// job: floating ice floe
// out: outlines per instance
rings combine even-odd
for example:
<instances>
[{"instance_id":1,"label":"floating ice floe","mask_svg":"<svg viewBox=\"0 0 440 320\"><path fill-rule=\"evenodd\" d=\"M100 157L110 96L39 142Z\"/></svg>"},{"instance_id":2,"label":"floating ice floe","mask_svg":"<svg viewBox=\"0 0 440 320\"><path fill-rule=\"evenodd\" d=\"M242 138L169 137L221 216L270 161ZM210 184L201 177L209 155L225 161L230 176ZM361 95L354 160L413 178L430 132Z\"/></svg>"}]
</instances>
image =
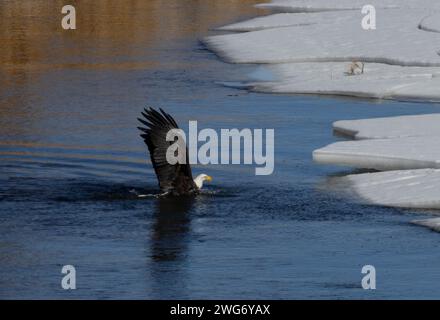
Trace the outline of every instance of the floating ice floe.
<instances>
[{"instance_id":1,"label":"floating ice floe","mask_svg":"<svg viewBox=\"0 0 440 320\"><path fill-rule=\"evenodd\" d=\"M430 168L440 168L440 136L424 136L422 137L408 137L389 139L379 139L337 142L316 150L313 153L313 159L318 163L325 164L344 165L359 168L364 168L380 170L394 170L407 169Z\"/></svg>"},{"instance_id":2,"label":"floating ice floe","mask_svg":"<svg viewBox=\"0 0 440 320\"><path fill-rule=\"evenodd\" d=\"M285 93L342 95L388 99L440 101L440 53L440 0L381 0L367 2L376 7L376 18L377 26L375 30L364 30L360 24L364 16L360 10L366 3L362 0L318 0L300 1L290 0L258 5L260 7L276 9L285 13L260 17L218 28L225 31L242 31L237 33L207 37L203 40L206 46L226 61L233 63L252 63L261 64L277 77L272 82L248 82L241 86L255 91ZM354 60L365 64L365 72L353 76L347 73L347 69Z\"/></svg>"},{"instance_id":3,"label":"floating ice floe","mask_svg":"<svg viewBox=\"0 0 440 320\"><path fill-rule=\"evenodd\" d=\"M353 75L348 74L350 63L334 62L320 63L299 63L277 64L266 66L276 80L268 81L247 82L247 87L252 90L260 92L283 93L340 95L372 98L408 100L440 101L440 67L409 67L372 63L365 64L363 74Z\"/></svg>"},{"instance_id":4,"label":"floating ice floe","mask_svg":"<svg viewBox=\"0 0 440 320\"><path fill-rule=\"evenodd\" d=\"M360 0L340 0L336 1L326 0L275 0L270 3L257 4L256 7L284 12L311 12L337 10L356 10L362 8L364 5L369 4L373 5L377 8L385 9L388 8L429 8L438 7L438 5L435 1L429 0L372 0L368 1Z\"/></svg>"},{"instance_id":5,"label":"floating ice floe","mask_svg":"<svg viewBox=\"0 0 440 320\"><path fill-rule=\"evenodd\" d=\"M416 170L402 170L360 174L350 175L340 179L347 182L351 189L356 194L366 202L379 205L396 207L411 208L440 209L440 198L439 194L440 184L440 170L436 169L420 169Z\"/></svg>"},{"instance_id":6,"label":"floating ice floe","mask_svg":"<svg viewBox=\"0 0 440 320\"><path fill-rule=\"evenodd\" d=\"M355 59L366 62L375 62L407 66L440 66L440 57L438 53L440 49L440 34L420 30L418 26L422 18L428 13L424 10L383 10L377 12L377 29L367 31L362 28L361 21L363 16L361 12L339 13L340 18L335 20L331 26L319 23L328 14L324 12L314 13L310 18L311 22L318 21L318 23L297 27L275 28L237 34L231 34L207 37L204 41L207 46L229 62L240 63L276 63L299 62L348 61Z\"/></svg>"},{"instance_id":7,"label":"floating ice floe","mask_svg":"<svg viewBox=\"0 0 440 320\"><path fill-rule=\"evenodd\" d=\"M334 122L333 127L334 131L357 140L366 139L382 139L407 137L426 136L438 136L440 141L440 114L425 114L421 115L414 115L390 117L355 120L343 120Z\"/></svg>"},{"instance_id":8,"label":"floating ice floe","mask_svg":"<svg viewBox=\"0 0 440 320\"><path fill-rule=\"evenodd\" d=\"M416 220L412 221L412 223L432 229L434 231L440 232L440 218L430 218L432 219Z\"/></svg>"},{"instance_id":9,"label":"floating ice floe","mask_svg":"<svg viewBox=\"0 0 440 320\"><path fill-rule=\"evenodd\" d=\"M333 124L334 130L358 140L337 142L312 152L315 162L328 164L353 166L359 168L366 168L391 171L354 174L340 178L344 185L366 202L378 205L409 208L440 209L440 114L428 114L424 115L403 116L383 118L338 121Z\"/></svg>"},{"instance_id":10,"label":"floating ice floe","mask_svg":"<svg viewBox=\"0 0 440 320\"><path fill-rule=\"evenodd\" d=\"M319 163L342 165L380 170L390 170L432 168L440 168L440 114L426 114L424 115L416 115L368 119L336 121L333 125L335 131L357 139L353 141L343 141L330 144L313 152L313 159Z\"/></svg>"},{"instance_id":11,"label":"floating ice floe","mask_svg":"<svg viewBox=\"0 0 440 320\"><path fill-rule=\"evenodd\" d=\"M350 19L351 19L350 15L342 14L339 12L326 12L322 13L282 13L265 16L257 17L249 20L228 25L217 28L217 30L226 31L244 32L261 30L274 28L287 27L299 27L317 24L327 24L341 23Z\"/></svg>"}]
</instances>

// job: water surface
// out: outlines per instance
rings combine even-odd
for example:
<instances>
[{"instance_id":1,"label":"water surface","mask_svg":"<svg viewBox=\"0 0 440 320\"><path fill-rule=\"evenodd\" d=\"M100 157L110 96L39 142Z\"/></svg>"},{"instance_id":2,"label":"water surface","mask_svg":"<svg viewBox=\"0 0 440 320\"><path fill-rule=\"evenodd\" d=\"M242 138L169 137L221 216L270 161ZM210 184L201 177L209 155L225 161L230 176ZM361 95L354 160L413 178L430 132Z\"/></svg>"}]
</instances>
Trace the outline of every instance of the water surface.
<instances>
[{"instance_id":1,"label":"water surface","mask_svg":"<svg viewBox=\"0 0 440 320\"><path fill-rule=\"evenodd\" d=\"M333 191L338 176L353 172L350 168L315 165L311 160L311 151L339 138L332 136L331 125L334 120L438 112L439 105L285 95L263 95L224 87L219 82L243 80L255 71L254 66L229 65L220 61L200 44L199 39L210 33L210 28L263 13L252 8L253 0L203 1L96 1L77 4L78 30L65 32L59 27L63 1L6 1L0 8L0 75L0 298L133 298L137 299L242 298L290 299L301 298L436 298L440 297L439 234L409 223L412 219L426 217L430 212L401 210L364 205ZM153 198L138 199L133 192L146 193L156 192L157 184L142 141L138 136L136 118L145 105L162 106L185 127L189 120L199 120L199 127L222 128L274 128L276 137L275 171L273 175L255 177L253 166L195 166L194 173L207 172L215 178L207 193L197 198L170 202ZM73 264L77 270L77 291L64 291L60 286L62 265ZM361 290L361 267L368 263L377 268L377 291Z\"/></svg>"}]
</instances>

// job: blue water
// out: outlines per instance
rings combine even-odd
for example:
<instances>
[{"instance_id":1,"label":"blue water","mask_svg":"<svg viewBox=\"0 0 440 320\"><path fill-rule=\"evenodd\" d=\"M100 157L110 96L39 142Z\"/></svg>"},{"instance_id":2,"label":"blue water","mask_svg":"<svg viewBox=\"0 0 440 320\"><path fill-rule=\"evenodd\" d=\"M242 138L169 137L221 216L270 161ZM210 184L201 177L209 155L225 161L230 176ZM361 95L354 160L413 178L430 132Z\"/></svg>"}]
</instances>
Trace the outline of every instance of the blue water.
<instances>
[{"instance_id":1,"label":"blue water","mask_svg":"<svg viewBox=\"0 0 440 320\"><path fill-rule=\"evenodd\" d=\"M411 220L429 216L432 212L392 209L361 204L334 189L336 177L354 172L350 168L316 165L310 159L313 150L339 139L332 134L331 125L334 120L439 112L440 105L308 96L256 94L219 85L223 81L241 81L254 71L254 66L226 65L200 44L198 38L207 34L211 23L219 25L246 16L249 3L243 3L232 13L213 22L199 23L189 15L172 25L175 29L164 28L160 41L144 41L140 29L134 52L115 48L117 60L96 67L86 63L108 59L91 50L100 45L85 39L81 65L56 61L57 67L38 64L32 68L3 64L0 96L0 298L44 298L225 299L345 299L438 298L440 294L439 234L411 224ZM190 119L199 121L199 128L275 128L275 173L270 176L254 176L254 166L194 166L193 173L207 172L215 179L207 188L208 192L193 200L138 199L133 192L152 193L157 192L157 184L142 141L138 136L136 118L145 105L164 107L184 128ZM61 287L61 267L68 264L75 265L77 273L77 290L64 291ZM367 291L361 288L361 267L368 264L376 266L378 289ZM168 34L193 23L203 27L189 28L189 32ZM222 6L200 8L201 12L221 12Z\"/></svg>"}]
</instances>

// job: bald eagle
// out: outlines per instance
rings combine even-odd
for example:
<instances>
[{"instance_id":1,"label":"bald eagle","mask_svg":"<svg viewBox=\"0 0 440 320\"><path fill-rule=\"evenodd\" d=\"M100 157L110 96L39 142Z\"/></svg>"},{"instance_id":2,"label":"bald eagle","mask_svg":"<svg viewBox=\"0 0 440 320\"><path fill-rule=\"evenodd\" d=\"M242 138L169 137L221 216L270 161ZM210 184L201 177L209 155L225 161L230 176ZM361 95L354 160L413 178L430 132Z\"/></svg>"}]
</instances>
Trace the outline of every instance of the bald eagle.
<instances>
[{"instance_id":1,"label":"bald eagle","mask_svg":"<svg viewBox=\"0 0 440 320\"><path fill-rule=\"evenodd\" d=\"M166 156L167 149L175 142L166 140L167 133L171 130L179 128L176 122L171 115L159 108L160 112L152 108L146 109L141 113L143 117L137 119L146 127L138 127L142 132L141 136L148 148L150 155L152 164L158 180L161 193L161 195L180 196L194 195L198 194L203 185L204 181L212 181L211 177L205 174L201 174L193 179L190 165L188 159L188 150L186 146L186 159L185 163L177 163L173 165L168 162Z\"/></svg>"}]
</instances>

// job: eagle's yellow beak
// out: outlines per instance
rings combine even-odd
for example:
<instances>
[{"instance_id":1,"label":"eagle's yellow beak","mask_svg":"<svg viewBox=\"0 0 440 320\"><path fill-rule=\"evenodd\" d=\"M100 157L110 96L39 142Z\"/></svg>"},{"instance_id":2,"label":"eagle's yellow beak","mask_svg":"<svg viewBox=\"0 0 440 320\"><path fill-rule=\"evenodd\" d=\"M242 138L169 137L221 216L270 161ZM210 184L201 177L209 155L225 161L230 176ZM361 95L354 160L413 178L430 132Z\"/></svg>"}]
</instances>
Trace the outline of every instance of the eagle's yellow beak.
<instances>
[{"instance_id":1,"label":"eagle's yellow beak","mask_svg":"<svg viewBox=\"0 0 440 320\"><path fill-rule=\"evenodd\" d=\"M212 177L207 175L205 178L206 181L211 182L213 180Z\"/></svg>"}]
</instances>

